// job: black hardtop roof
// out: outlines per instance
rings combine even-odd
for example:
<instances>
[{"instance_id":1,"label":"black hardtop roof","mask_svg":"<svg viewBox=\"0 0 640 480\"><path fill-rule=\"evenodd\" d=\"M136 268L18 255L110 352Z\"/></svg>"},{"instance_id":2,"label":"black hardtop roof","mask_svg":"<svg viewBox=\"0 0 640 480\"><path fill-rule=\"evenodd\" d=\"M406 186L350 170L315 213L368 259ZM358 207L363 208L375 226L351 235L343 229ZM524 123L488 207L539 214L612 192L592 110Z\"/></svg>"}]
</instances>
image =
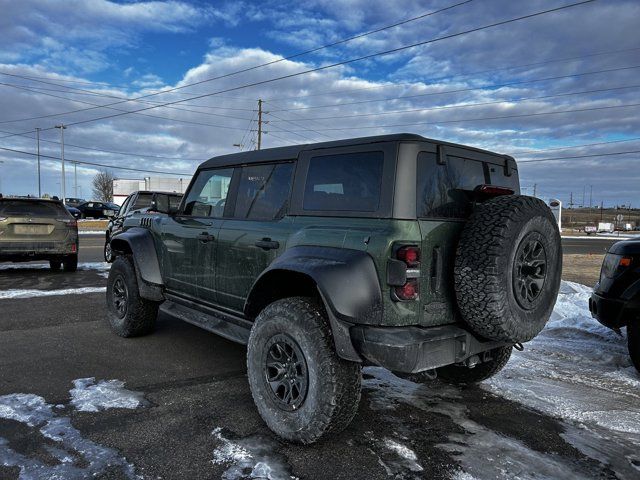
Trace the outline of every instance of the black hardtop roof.
<instances>
[{"instance_id":1,"label":"black hardtop roof","mask_svg":"<svg viewBox=\"0 0 640 480\"><path fill-rule=\"evenodd\" d=\"M203 169L232 165L252 163L258 163L297 158L301 151L329 148L343 147L355 145L360 145L385 142L416 141L429 142L443 145L463 148L492 155L503 156L497 153L477 148L424 137L420 135L407 133L353 138L327 142L303 144L242 152L218 156L210 159L202 163L198 168Z\"/></svg>"}]
</instances>

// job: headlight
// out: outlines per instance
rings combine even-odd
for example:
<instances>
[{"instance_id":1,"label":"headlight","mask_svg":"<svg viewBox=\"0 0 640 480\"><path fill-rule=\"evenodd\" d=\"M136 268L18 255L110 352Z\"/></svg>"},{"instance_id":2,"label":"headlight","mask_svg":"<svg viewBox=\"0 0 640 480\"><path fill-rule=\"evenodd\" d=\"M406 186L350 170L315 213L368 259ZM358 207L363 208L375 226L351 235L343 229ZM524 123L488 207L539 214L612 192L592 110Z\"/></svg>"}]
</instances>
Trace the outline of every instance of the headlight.
<instances>
[{"instance_id":1,"label":"headlight","mask_svg":"<svg viewBox=\"0 0 640 480\"><path fill-rule=\"evenodd\" d=\"M614 278L621 274L624 270L632 264L632 257L608 253L607 253L605 257L602 265L601 274L601 281L603 276L609 278Z\"/></svg>"}]
</instances>

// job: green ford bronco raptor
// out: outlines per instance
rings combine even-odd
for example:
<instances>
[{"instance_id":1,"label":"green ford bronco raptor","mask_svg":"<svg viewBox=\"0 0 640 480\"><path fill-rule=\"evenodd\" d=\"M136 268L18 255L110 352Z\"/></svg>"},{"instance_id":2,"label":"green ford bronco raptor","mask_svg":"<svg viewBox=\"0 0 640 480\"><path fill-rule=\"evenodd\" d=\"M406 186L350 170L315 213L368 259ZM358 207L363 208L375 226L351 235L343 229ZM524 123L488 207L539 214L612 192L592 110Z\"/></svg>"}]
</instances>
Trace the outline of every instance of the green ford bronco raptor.
<instances>
[{"instance_id":1,"label":"green ford bronco raptor","mask_svg":"<svg viewBox=\"0 0 640 480\"><path fill-rule=\"evenodd\" d=\"M125 338L151 333L159 310L247 346L247 367L250 389L260 414L270 429L287 440L308 444L347 427L358 409L362 365L377 365L421 381L437 377L445 382L472 383L491 377L507 363L513 347L534 338L549 320L559 288L562 256L558 227L548 207L540 199L519 195L518 167L512 157L408 134L400 134L246 152L212 158L199 166L177 212L131 218L110 244L116 258L109 275L107 291L108 318L114 331Z\"/></svg>"}]
</instances>

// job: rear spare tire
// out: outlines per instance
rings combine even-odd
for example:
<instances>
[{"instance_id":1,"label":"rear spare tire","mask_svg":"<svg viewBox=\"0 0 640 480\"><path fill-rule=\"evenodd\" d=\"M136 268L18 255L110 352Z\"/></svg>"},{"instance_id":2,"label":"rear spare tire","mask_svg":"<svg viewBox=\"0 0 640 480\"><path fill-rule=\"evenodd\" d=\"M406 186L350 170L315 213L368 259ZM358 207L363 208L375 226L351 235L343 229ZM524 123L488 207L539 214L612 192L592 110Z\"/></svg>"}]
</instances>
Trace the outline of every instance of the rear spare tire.
<instances>
[{"instance_id":1,"label":"rear spare tire","mask_svg":"<svg viewBox=\"0 0 640 480\"><path fill-rule=\"evenodd\" d=\"M488 339L516 343L531 340L542 330L551 315L557 296L561 280L562 256L560 234L553 214L544 202L534 197L508 195L499 197L477 205L462 232L456 255L454 274L457 303L462 317L475 333Z\"/></svg>"}]
</instances>

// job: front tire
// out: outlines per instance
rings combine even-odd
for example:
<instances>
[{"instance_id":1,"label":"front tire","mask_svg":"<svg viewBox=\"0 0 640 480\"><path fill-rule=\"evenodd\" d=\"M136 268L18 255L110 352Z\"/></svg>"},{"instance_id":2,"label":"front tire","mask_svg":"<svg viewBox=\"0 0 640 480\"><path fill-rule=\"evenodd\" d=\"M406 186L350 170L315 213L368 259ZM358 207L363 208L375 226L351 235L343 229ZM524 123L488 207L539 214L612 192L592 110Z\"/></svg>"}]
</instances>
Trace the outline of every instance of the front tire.
<instances>
[{"instance_id":1,"label":"front tire","mask_svg":"<svg viewBox=\"0 0 640 480\"><path fill-rule=\"evenodd\" d=\"M284 439L297 443L310 444L331 433L338 433L348 426L356 413L361 393L361 364L340 359L335 352L330 328L321 306L312 299L304 297L293 297L276 301L265 308L256 319L248 343L247 362L249 382L252 395L261 417L272 431Z\"/></svg>"},{"instance_id":2,"label":"front tire","mask_svg":"<svg viewBox=\"0 0 640 480\"><path fill-rule=\"evenodd\" d=\"M105 242L104 249L104 256L105 262L110 263L114 262L114 257L112 249L110 244L110 240L108 237Z\"/></svg>"},{"instance_id":3,"label":"front tire","mask_svg":"<svg viewBox=\"0 0 640 480\"><path fill-rule=\"evenodd\" d=\"M633 365L639 373L640 371L640 321L636 320L633 320L628 323L627 330L628 350Z\"/></svg>"},{"instance_id":4,"label":"front tire","mask_svg":"<svg viewBox=\"0 0 640 480\"><path fill-rule=\"evenodd\" d=\"M106 297L107 301L107 317L113 332L122 337L131 337L145 335L151 333L154 329L159 306L159 302L154 302L140 297L135 269L132 260L129 256L119 256L113 264L109 272Z\"/></svg>"},{"instance_id":5,"label":"front tire","mask_svg":"<svg viewBox=\"0 0 640 480\"><path fill-rule=\"evenodd\" d=\"M464 366L450 365L436 369L437 375L440 380L446 383L453 384L466 384L477 383L487 379L495 375L504 368L510 358L512 351L512 346L497 348L491 352L491 359L479 364L472 368Z\"/></svg>"}]
</instances>

